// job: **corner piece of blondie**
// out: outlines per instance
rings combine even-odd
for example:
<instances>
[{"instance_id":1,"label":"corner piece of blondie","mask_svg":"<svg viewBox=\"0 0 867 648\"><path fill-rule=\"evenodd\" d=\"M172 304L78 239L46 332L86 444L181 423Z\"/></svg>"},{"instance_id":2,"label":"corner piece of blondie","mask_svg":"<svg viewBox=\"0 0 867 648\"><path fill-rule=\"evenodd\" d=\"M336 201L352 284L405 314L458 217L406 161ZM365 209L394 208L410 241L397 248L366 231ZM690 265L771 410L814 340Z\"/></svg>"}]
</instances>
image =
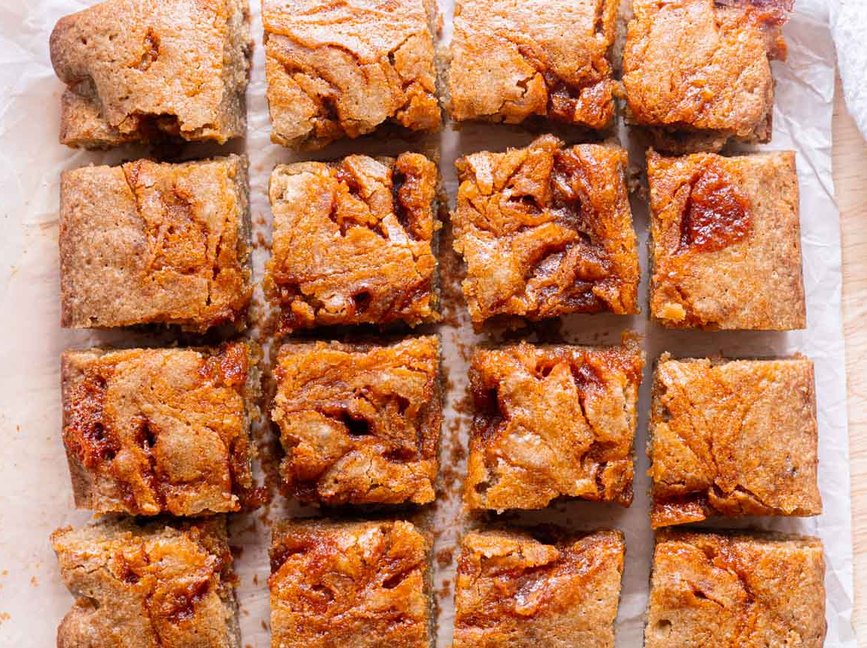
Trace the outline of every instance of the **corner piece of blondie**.
<instances>
[{"instance_id":1,"label":"corner piece of blondie","mask_svg":"<svg viewBox=\"0 0 867 648\"><path fill-rule=\"evenodd\" d=\"M499 317L540 320L572 313L612 312L619 314L636 314L639 277L638 252L625 178L627 162L627 152L618 146L587 144L568 147L552 136L543 136L524 149L510 149L503 153L479 152L459 159L456 163L459 181L456 209L452 215L456 249L468 265L463 290L474 326L479 327L488 319Z\"/></svg>"},{"instance_id":2,"label":"corner piece of blondie","mask_svg":"<svg viewBox=\"0 0 867 648\"><path fill-rule=\"evenodd\" d=\"M61 101L61 143L74 147L105 148L129 142L148 142L168 137L186 140L212 140L221 143L244 134L246 126L245 93L248 82L252 47L247 0L107 0L59 20L50 37L51 61L58 76L67 86Z\"/></svg>"}]
</instances>

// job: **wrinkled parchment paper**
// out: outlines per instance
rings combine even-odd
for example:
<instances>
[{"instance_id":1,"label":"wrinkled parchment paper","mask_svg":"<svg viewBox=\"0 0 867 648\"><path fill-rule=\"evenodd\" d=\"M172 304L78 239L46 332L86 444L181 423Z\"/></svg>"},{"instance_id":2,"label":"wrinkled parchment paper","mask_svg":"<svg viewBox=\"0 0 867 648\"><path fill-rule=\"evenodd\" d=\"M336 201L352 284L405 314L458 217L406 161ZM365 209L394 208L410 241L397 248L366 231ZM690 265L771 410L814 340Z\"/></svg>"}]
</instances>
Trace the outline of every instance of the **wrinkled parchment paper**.
<instances>
[{"instance_id":1,"label":"wrinkled parchment paper","mask_svg":"<svg viewBox=\"0 0 867 648\"><path fill-rule=\"evenodd\" d=\"M847 107L855 120L862 134L867 138L867 45L864 41L864 36L867 32L867 3L862 0L831 0L831 22L833 35L835 42L840 76L842 81L843 91Z\"/></svg>"},{"instance_id":2,"label":"wrinkled parchment paper","mask_svg":"<svg viewBox=\"0 0 867 648\"><path fill-rule=\"evenodd\" d=\"M58 220L59 172L90 163L112 163L144 154L135 148L107 153L74 152L57 144L60 86L48 62L48 36L56 18L93 3L80 0L44 0L30 3L4 2L0 8L0 180L3 189L0 246L0 432L0 646L54 646L56 626L73 601L60 580L47 535L60 525L85 523L88 513L74 510L60 432L59 355L64 348L98 343L125 345L164 343L172 336L150 337L139 332L66 332L59 327ZM727 526L757 526L819 535L826 543L828 646L855 646L850 620L853 591L845 372L840 302L841 276L839 217L834 203L831 169L831 122L834 85L834 50L825 0L802 0L785 32L789 43L789 61L774 64L778 84L773 149L796 149L801 187L802 235L809 329L791 333L666 331L647 323L646 316L624 317L602 315L566 317L562 332L566 340L583 343L617 342L622 331L632 329L644 334L648 365L640 396L635 501L630 509L579 502L558 505L544 512L519 516L522 521L543 520L585 529L611 525L626 532L628 552L617 630L618 647L640 647L652 547L648 510L645 448L651 362L664 350L679 356L721 354L732 357L769 356L801 352L816 362L820 436L820 483L826 513L817 518L748 520ZM235 516L230 527L232 544L240 548L236 560L244 646L268 647L267 522L289 513L279 499L267 514ZM269 142L258 2L253 0L254 71L248 94L249 134L245 142L236 142L222 151L246 151L250 156L254 238L270 240L270 216L266 198L267 177L275 163L303 159ZM532 135L496 126L468 126L459 132L449 129L432 142L374 141L340 143L311 157L323 159L348 153L395 154L412 146L425 150L440 143L441 166L451 201L456 187L453 160L463 153L529 143ZM476 339L463 318L459 326L441 326L446 367L450 381L448 419L443 431L443 465L462 474L463 464L453 447L465 444L466 422L454 408L464 394L466 367L463 350ZM446 559L462 528L455 481L431 513L439 561L434 561L441 608L439 646L448 646L451 637L453 564ZM645 201L633 199L636 228L642 241L642 294L646 300L648 265L644 253L648 227ZM445 17L443 40L450 38L451 0L440 2ZM268 247L262 244L255 254L256 279L260 278ZM642 153L632 143L631 162L638 169L642 164ZM214 149L189 147L188 155L213 154ZM621 127L621 142L629 143Z\"/></svg>"}]
</instances>

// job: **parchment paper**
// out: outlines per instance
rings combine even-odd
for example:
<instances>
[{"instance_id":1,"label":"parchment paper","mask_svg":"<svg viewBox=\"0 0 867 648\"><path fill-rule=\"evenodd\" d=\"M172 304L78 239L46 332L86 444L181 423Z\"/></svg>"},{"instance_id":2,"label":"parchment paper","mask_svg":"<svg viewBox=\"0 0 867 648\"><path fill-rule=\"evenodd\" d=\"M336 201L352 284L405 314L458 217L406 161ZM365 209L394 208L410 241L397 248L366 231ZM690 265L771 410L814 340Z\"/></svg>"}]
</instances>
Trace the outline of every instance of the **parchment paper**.
<instances>
[{"instance_id":1,"label":"parchment paper","mask_svg":"<svg viewBox=\"0 0 867 648\"><path fill-rule=\"evenodd\" d=\"M100 333L65 331L59 327L58 231L57 216L60 171L91 163L112 163L142 155L144 150L128 149L103 154L71 151L57 143L60 85L48 61L48 34L59 17L93 3L79 0L43 0L29 3L5 2L0 7L0 172L3 202L0 220L0 492L0 646L53 646L57 624L73 602L61 581L47 535L60 525L86 523L88 513L74 510L60 431L59 353L67 347L101 343L127 346L164 342L172 336L151 337L137 332ZM772 356L801 351L816 362L820 436L820 484L826 513L817 518L747 520L718 526L756 526L820 535L826 545L828 646L855 646L850 620L853 595L852 553L844 349L841 324L839 219L833 198L831 167L831 123L834 82L834 50L825 0L801 0L785 32L789 45L789 62L773 66L778 83L773 149L796 149L801 187L802 236L809 329L787 334L744 332L669 332L647 323L646 316L624 317L600 315L567 317L561 332L569 341L584 343L617 342L622 331L630 329L644 334L648 366L641 391L634 504L629 510L587 503L564 504L520 520L544 520L586 529L612 525L626 532L628 552L617 630L618 647L640 647L652 547L648 510L645 448L651 362L664 350L679 356L721 354L732 357ZM451 637L453 564L447 559L462 526L457 495L464 466L458 449L466 444L466 422L454 408L464 395L467 345L477 339L468 331L463 304L457 303L460 324L440 326L449 381L448 418L443 430L443 460L447 475L455 474L432 514L439 561L434 561L441 607L439 646L447 646ZM267 522L292 512L279 499L266 514L236 515L231 524L232 544L240 548L236 560L244 646L268 647ZM223 152L246 150L251 160L251 191L255 238L265 243L271 238L266 191L268 175L274 164L303 158L270 143L258 4L253 0L254 71L248 94L248 139L223 148ZM431 141L369 140L337 144L311 157L327 159L351 152L389 154L441 145L441 165L451 202L455 191L454 158L481 149L497 150L530 142L533 135L496 126L466 126L460 133L449 128ZM646 258L647 214L643 198L633 199L636 228L642 241L642 294L645 305L648 267ZM449 37L452 0L442 1L445 42ZM255 253L255 277L259 281L267 247L263 243ZM185 154L213 154L214 148L190 146ZM642 153L632 145L631 164L642 167ZM621 142L629 142L621 127Z\"/></svg>"}]
</instances>

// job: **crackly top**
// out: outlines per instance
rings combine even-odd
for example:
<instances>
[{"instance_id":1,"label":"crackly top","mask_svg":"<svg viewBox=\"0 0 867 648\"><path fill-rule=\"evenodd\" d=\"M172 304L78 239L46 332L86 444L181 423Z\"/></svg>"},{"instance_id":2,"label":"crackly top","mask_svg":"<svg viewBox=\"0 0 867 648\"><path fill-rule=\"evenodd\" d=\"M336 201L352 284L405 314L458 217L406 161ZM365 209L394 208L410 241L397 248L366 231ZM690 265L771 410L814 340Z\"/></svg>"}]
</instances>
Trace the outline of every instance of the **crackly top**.
<instances>
[{"instance_id":1,"label":"crackly top","mask_svg":"<svg viewBox=\"0 0 867 648\"><path fill-rule=\"evenodd\" d=\"M614 648L614 623L617 612L626 544L620 532L603 530L575 539L563 539L542 543L526 533L502 532L469 533L463 539L458 563L455 590L456 598L454 648L536 648L540 646L580 646L584 648Z\"/></svg>"},{"instance_id":2,"label":"crackly top","mask_svg":"<svg viewBox=\"0 0 867 648\"><path fill-rule=\"evenodd\" d=\"M650 300L651 316L666 327L687 328L783 330L805 328L806 316L801 261L798 182L793 151L730 157L704 153L680 157L663 157L650 150L646 161L650 194L653 268Z\"/></svg>"},{"instance_id":3,"label":"crackly top","mask_svg":"<svg viewBox=\"0 0 867 648\"><path fill-rule=\"evenodd\" d=\"M255 360L252 350L244 343L229 343L215 350L169 349L136 349L108 352L98 350L65 352L62 359L63 411L63 438L68 454L77 504L101 513L122 512L138 515L189 515L240 510L242 496L252 488L246 406L249 380Z\"/></svg>"},{"instance_id":4,"label":"crackly top","mask_svg":"<svg viewBox=\"0 0 867 648\"><path fill-rule=\"evenodd\" d=\"M278 386L271 417L279 425L282 444L287 454L281 469L284 479L298 498L334 504L357 503L428 503L435 498L434 485L438 467L437 453L442 414L439 371L439 340L433 336L405 340L392 346L366 347L335 343L289 344L281 347L275 371Z\"/></svg>"},{"instance_id":5,"label":"crackly top","mask_svg":"<svg viewBox=\"0 0 867 648\"><path fill-rule=\"evenodd\" d=\"M240 644L233 592L232 558L227 542L224 520L214 520L171 526L160 523L139 526L128 520L105 522L75 530L70 527L57 530L51 538L64 582L76 598L76 603L60 624L57 639L58 648L90 648L94 646L109 648L237 648Z\"/></svg>"},{"instance_id":6,"label":"crackly top","mask_svg":"<svg viewBox=\"0 0 867 648\"><path fill-rule=\"evenodd\" d=\"M535 320L571 313L609 311L620 314L637 313L637 291L639 276L637 245L625 182L626 152L620 147L588 144L564 148L562 142L551 136L543 136L524 149L510 149L504 153L479 152L459 159L456 164L460 181L456 209L452 216L456 250L462 254L468 266L463 288L474 325L497 315L522 316Z\"/></svg>"},{"instance_id":7,"label":"crackly top","mask_svg":"<svg viewBox=\"0 0 867 648\"><path fill-rule=\"evenodd\" d=\"M61 142L72 146L105 147L166 134L189 140L215 140L221 143L244 134L245 124L244 93L248 82L251 46L247 0L107 0L82 11L60 18L50 39L51 60L58 77L69 86L63 97Z\"/></svg>"},{"instance_id":8,"label":"crackly top","mask_svg":"<svg viewBox=\"0 0 867 648\"><path fill-rule=\"evenodd\" d=\"M670 531L657 533L645 642L646 648L668 648L672 646L687 648L717 647L762 648L769 646L785 646L793 648L822 648L826 631L823 551L821 541L816 538L774 535L729 535Z\"/></svg>"},{"instance_id":9,"label":"crackly top","mask_svg":"<svg viewBox=\"0 0 867 648\"><path fill-rule=\"evenodd\" d=\"M139 160L116 167L90 166L64 172L61 179L61 220L60 229L62 325L74 327L110 327L149 323L178 324L185 328L200 331L227 321L241 327L251 295L249 258L250 252L246 157L233 155L224 158L177 164Z\"/></svg>"},{"instance_id":10,"label":"crackly top","mask_svg":"<svg viewBox=\"0 0 867 648\"><path fill-rule=\"evenodd\" d=\"M681 138L660 139L655 145L677 151L692 148L715 150L721 148L728 139L770 141L774 83L769 59L785 58L785 45L780 28L787 18L793 0L635 0L623 55L623 79L630 119L638 124L680 132Z\"/></svg>"},{"instance_id":11,"label":"crackly top","mask_svg":"<svg viewBox=\"0 0 867 648\"><path fill-rule=\"evenodd\" d=\"M318 148L344 136L354 138L372 131L383 122L390 121L411 130L433 130L440 126L441 118L436 88L433 35L436 12L435 0L350 0L343 2L324 0L263 0L268 103L273 123L272 140L283 145Z\"/></svg>"},{"instance_id":12,"label":"crackly top","mask_svg":"<svg viewBox=\"0 0 867 648\"><path fill-rule=\"evenodd\" d=\"M653 507L652 520L654 527L702 520L713 514L734 515L816 515L823 510L817 484L817 428L813 365L807 358L761 361L672 360L664 353L657 367L654 380L650 446Z\"/></svg>"},{"instance_id":13,"label":"crackly top","mask_svg":"<svg viewBox=\"0 0 867 648\"><path fill-rule=\"evenodd\" d=\"M455 7L454 30L448 79L450 97L449 110L454 120L479 119L518 123L532 116L542 116L594 129L601 129L609 126L614 114L613 92L616 86L607 56L615 37L618 0L459 0Z\"/></svg>"},{"instance_id":14,"label":"crackly top","mask_svg":"<svg viewBox=\"0 0 867 648\"><path fill-rule=\"evenodd\" d=\"M432 251L432 238L439 225L434 212L438 178L436 165L421 154L405 153L394 159L353 155L335 163L307 162L276 167L270 179L270 200L274 217L271 259L266 264L265 293L280 309L279 333L318 325L385 324L400 320L411 325L437 320L433 283L436 261Z\"/></svg>"},{"instance_id":15,"label":"crackly top","mask_svg":"<svg viewBox=\"0 0 867 648\"><path fill-rule=\"evenodd\" d=\"M632 451L636 422L636 403L644 360L637 339L627 337L623 347L532 346L526 343L497 350L477 350L472 359L469 377L475 412L470 443L464 497L470 508L503 509L542 509L552 500L561 496L616 502L628 506L632 500L633 459Z\"/></svg>"},{"instance_id":16,"label":"crackly top","mask_svg":"<svg viewBox=\"0 0 867 648\"><path fill-rule=\"evenodd\" d=\"M270 578L272 643L283 648L330 648L334 646L351 646L355 648L377 648L385 645L400 648L428 648L430 640L431 603L427 589L429 562L429 542L412 524L403 521L385 522L333 522L306 520L275 525L271 550L272 572Z\"/></svg>"}]
</instances>

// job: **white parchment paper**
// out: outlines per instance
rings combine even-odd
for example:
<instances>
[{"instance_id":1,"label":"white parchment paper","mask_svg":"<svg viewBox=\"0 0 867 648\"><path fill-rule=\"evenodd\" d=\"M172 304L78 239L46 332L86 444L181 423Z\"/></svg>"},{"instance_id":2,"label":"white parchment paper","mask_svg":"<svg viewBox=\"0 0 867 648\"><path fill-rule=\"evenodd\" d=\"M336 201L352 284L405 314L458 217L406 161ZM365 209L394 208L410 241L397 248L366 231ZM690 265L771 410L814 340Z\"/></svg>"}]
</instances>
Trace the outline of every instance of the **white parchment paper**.
<instances>
[{"instance_id":1,"label":"white parchment paper","mask_svg":"<svg viewBox=\"0 0 867 648\"><path fill-rule=\"evenodd\" d=\"M86 523L88 514L74 509L60 433L59 353L68 346L152 344L160 340L136 332L66 332L59 327L58 220L59 173L89 163L113 163L145 153L135 149L102 153L75 152L57 144L61 87L48 61L48 35L58 17L93 3L80 0L43 0L29 3L0 3L0 196L0 486L0 646L53 646L57 624L73 602L60 580L47 535L60 525ZM840 306L841 268L839 221L833 198L831 167L831 124L835 61L826 0L801 0L786 31L790 60L774 65L778 82L773 149L797 150L801 193L802 236L809 329L792 333L666 331L648 323L646 317L580 316L565 318L563 336L578 343L616 342L624 329L644 334L648 366L641 391L634 504L629 510L587 503L568 503L520 519L550 521L578 528L617 527L626 533L628 551L617 631L618 647L640 647L652 547L648 510L645 446L651 363L664 350L679 356L721 354L732 357L774 356L801 351L816 362L820 436L820 484L826 512L819 518L746 520L718 526L755 526L819 535L826 545L828 646L856 646L850 620L853 595L852 552L844 351ZM243 645L264 648L269 646L267 576L268 521L289 513L279 499L267 514L236 516L231 523L231 543L239 548L237 563ZM251 191L255 238L267 243L271 234L266 191L268 174L275 163L303 159L269 142L258 2L253 0L254 71L248 94L249 133L247 139L224 148L223 152L246 150L251 160ZM392 155L408 148L440 147L441 167L451 201L456 187L453 159L480 149L497 150L530 142L532 135L493 126L467 126L459 132L449 128L431 142L377 141L343 142L311 157L327 159L351 152ZM443 466L461 475L463 468L459 447L465 444L466 422L455 408L465 392L466 346L476 340L462 316L459 324L441 326L449 382L448 419L443 431ZM432 512L437 551L436 580L441 599L439 647L448 646L451 636L453 563L447 559L463 524L455 491L461 480L453 482ZM636 228L642 241L647 239L647 208L637 196L633 201ZM452 0L440 1L445 16L443 39L449 39ZM255 253L255 279L260 279L267 248L264 244ZM642 294L646 300L648 265L642 244ZM631 145L631 163L642 167L642 152ZM214 148L189 146L189 155L214 153ZM621 128L621 142L631 144Z\"/></svg>"}]
</instances>

